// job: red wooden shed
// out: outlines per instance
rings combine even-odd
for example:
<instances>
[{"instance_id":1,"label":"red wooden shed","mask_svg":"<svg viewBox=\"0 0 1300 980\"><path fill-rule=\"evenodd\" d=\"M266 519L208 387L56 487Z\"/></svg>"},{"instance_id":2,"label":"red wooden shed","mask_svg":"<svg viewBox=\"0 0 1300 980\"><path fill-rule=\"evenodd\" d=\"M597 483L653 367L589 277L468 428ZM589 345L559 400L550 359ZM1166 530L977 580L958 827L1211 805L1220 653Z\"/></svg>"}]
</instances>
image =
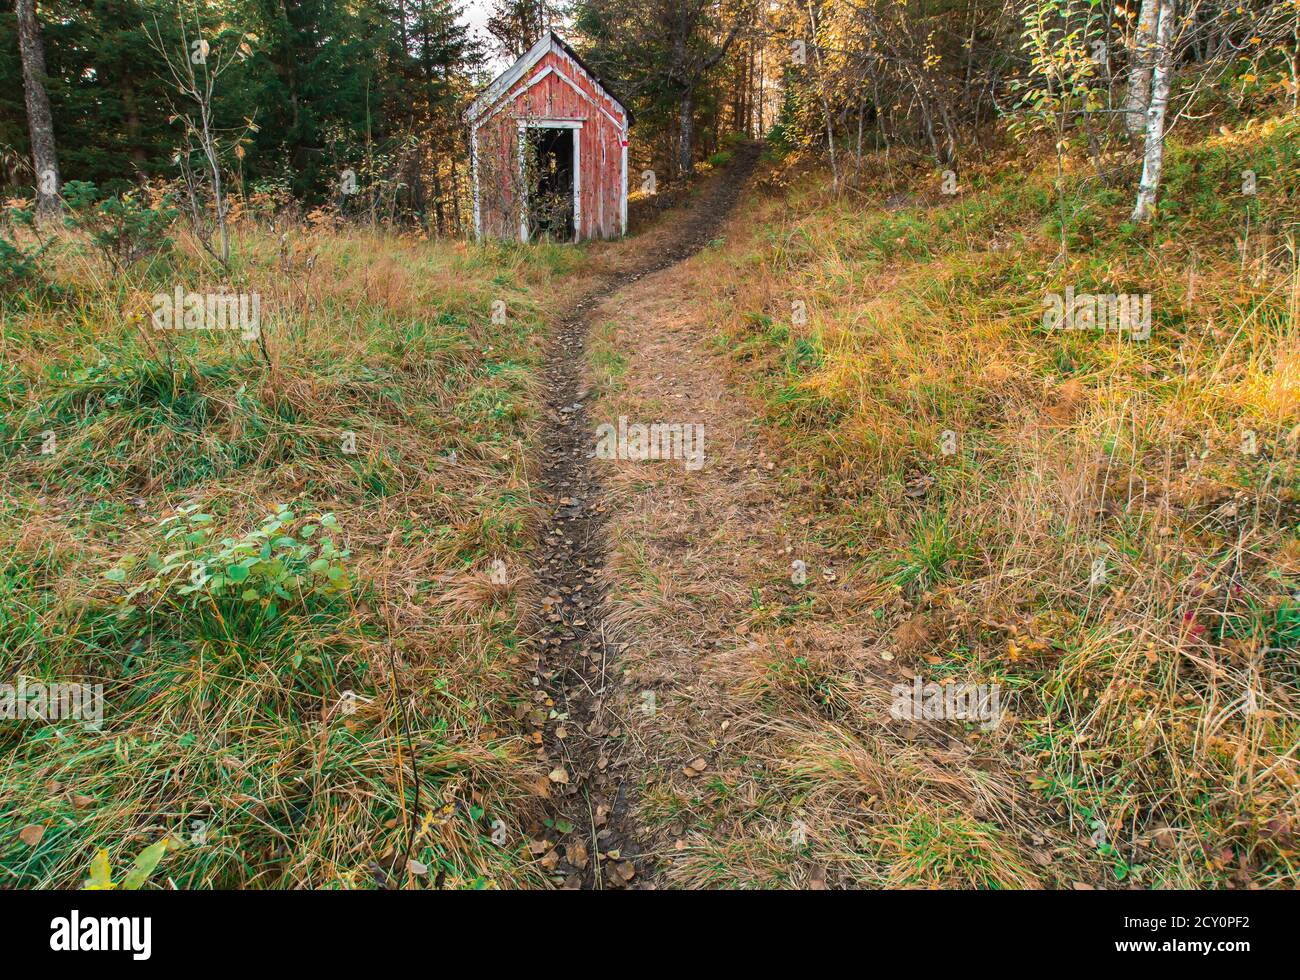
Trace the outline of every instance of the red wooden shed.
<instances>
[{"instance_id":1,"label":"red wooden shed","mask_svg":"<svg viewBox=\"0 0 1300 980\"><path fill-rule=\"evenodd\" d=\"M542 236L573 241L624 234L627 221L627 144L632 115L557 33L548 32L522 57L481 92L465 112L470 134L475 232L479 237L517 238L525 242Z\"/></svg>"}]
</instances>

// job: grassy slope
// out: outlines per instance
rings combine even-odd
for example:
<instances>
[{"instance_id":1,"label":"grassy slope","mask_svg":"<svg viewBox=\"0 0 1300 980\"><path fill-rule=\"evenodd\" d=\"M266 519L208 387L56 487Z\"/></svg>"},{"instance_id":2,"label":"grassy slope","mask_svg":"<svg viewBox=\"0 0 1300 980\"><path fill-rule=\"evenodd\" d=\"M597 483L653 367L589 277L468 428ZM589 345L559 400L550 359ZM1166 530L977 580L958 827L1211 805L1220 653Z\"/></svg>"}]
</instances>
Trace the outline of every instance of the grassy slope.
<instances>
[{"instance_id":1,"label":"grassy slope","mask_svg":"<svg viewBox=\"0 0 1300 980\"><path fill-rule=\"evenodd\" d=\"M45 265L68 291L62 302L5 307L0 360L0 678L104 684L104 731L91 733L75 723L5 722L0 733L0 887L78 886L96 849L106 848L116 874L145 846L170 835L175 842L155 876L183 887L352 887L406 880L402 855L414 793L407 740L397 738L393 663L422 784L414 856L455 887L530 882L520 825L528 811L532 768L508 718L527 685L520 672L511 588L523 574L535 373L540 363L542 310L581 259L574 250L432 244L358 232L300 235L283 253L276 236L249 228L237 240L234 282L260 294L269 371L257 348L232 335L160 334L149 329L150 294L218 281L192 249L124 278L110 276L90 249L64 241ZM192 560L207 560L210 576L261 552L260 528L272 553L236 588L208 581L191 591ZM511 586L495 585L488 573L494 558L506 562ZM491 323L492 300L508 302L507 323ZM32 824L45 828L35 847L18 836ZM42 433L53 430L58 452L41 454ZM491 842L496 819L506 827L505 846ZM356 454L343 451L347 431L355 433Z\"/></svg>"},{"instance_id":2,"label":"grassy slope","mask_svg":"<svg viewBox=\"0 0 1300 980\"><path fill-rule=\"evenodd\" d=\"M926 677L995 681L1014 694L1013 716L988 743L1019 762L1025 788L1086 842L1100 821L1107 833L1096 857L1111 876L1148 885L1297 884L1300 599L1300 472L1300 362L1294 234L1300 190L1300 129L1293 119L1184 138L1170 146L1162 219L1153 234L1125 224L1130 196L1073 175L1066 228L1069 257L1056 263L1061 232L1049 158L1012 152L966 173L960 197L943 198L933 175L918 175L911 204L891 214L880 207L885 191L857 203L829 200L820 177L798 180L760 205L700 274L723 294L714 311L741 377L767 400L768 420L786 446L786 484L826 546L852 560L847 578L860 597L862 622L842 624ZM871 833L895 883L1010 884L1025 877L996 867L987 828L918 794ZM1153 293L1153 333L1149 342L1042 329L1042 298L1072 283L1081 292ZM822 657L795 708L816 727L816 692L852 684L833 657ZM829 757L807 761L853 796L853 770ZM1250 167L1261 175L1257 200L1241 197L1239 172ZM792 301L807 302L808 324L792 324ZM1272 234L1268 262L1259 262L1260 230ZM943 431L957 434L957 453L941 453ZM1242 452L1246 429L1256 433L1257 454ZM1092 567L1103 560L1106 582L1093 586ZM1249 214L1249 250L1238 251ZM790 744L792 758L816 747ZM792 778L784 795L805 790Z\"/></svg>"},{"instance_id":3,"label":"grassy slope","mask_svg":"<svg viewBox=\"0 0 1300 980\"><path fill-rule=\"evenodd\" d=\"M172 346L132 322L156 290L205 282L203 264L189 251L129 283L107 276L95 258L69 244L51 265L70 293L61 305L5 308L0 348L0 676L106 684L105 732L30 722L0 728L0 881L5 886L76 885L101 846L117 869L164 835L176 840L156 875L184 886L364 886L397 879L412 788L394 721L393 654L422 781L415 856L456 885L535 883L521 845L535 769L506 719L528 686L515 656L517 609L485 573L495 557L520 577L541 311L577 277L583 256L567 249L479 249L322 232L282 254L274 237L246 231L236 280L262 293L270 360L231 337L184 337ZM1024 758L1023 785L1076 831L1102 819L1119 850L1097 855L1108 871L1150 884L1295 883L1297 612L1296 468L1295 278L1237 259L1239 169L1262 174L1250 226L1281 232L1296 215L1296 127L1266 125L1171 148L1167 216L1154 240L1125 227L1126 194L1078 186L1068 265L1052 267L1058 235L1048 169L1007 157L973 173L956 202L932 194L897 214L825 200L816 180L762 204L734 238L699 260L739 371L768 401L770 422L788 449L786 478L828 549L855 558L841 573L860 594L860 617L835 625L930 675L997 680L1016 693L1015 720L996 735ZM853 840L815 828L859 881L1013 885L1029 877L980 819L907 792L886 823ZM799 667L775 662L767 694L792 713L791 765L770 790L784 800L809 792L854 800L851 765L863 747L806 739L824 717L817 692L851 687L831 657L808 654ZM1043 294L1071 284L1154 294L1156 331L1146 345L1038 329ZM249 600L189 587L189 565L273 521L282 504L293 512L271 535L299 581L258 580ZM308 571L326 537L349 553ZM508 300L509 323L490 323L490 302ZM789 323L794 298L808 302L809 324ZM955 457L937 451L944 429L960 436ZM1258 455L1239 452L1244 427L1258 433ZM180 541L168 531L191 523L206 536ZM1090 566L1102 557L1107 585L1090 587ZM45 831L34 847L17 836L35 823ZM345 690L360 695L354 715L339 710ZM45 430L58 435L57 453L40 455ZM343 432L356 432L358 454L342 453ZM504 848L490 841L495 819L508 830ZM1239 711L1249 686L1259 711Z\"/></svg>"}]
</instances>

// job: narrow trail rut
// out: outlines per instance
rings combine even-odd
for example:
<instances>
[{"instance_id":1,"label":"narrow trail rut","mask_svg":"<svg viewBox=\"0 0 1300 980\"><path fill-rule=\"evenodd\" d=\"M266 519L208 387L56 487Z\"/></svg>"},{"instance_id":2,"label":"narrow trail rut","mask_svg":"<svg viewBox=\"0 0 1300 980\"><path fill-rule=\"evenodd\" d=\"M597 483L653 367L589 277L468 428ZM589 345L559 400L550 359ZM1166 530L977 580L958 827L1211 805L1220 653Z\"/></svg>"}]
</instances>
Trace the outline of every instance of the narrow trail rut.
<instances>
[{"instance_id":1,"label":"narrow trail rut","mask_svg":"<svg viewBox=\"0 0 1300 980\"><path fill-rule=\"evenodd\" d=\"M651 867L630 823L629 804L639 780L635 757L624 752L623 723L606 705L617 656L604 623L603 528L606 508L593 464L596 423L588 417L585 350L590 319L601 302L643 277L668 268L696 253L714 237L736 202L759 157L758 145L739 147L733 164L709 183L663 234L647 236L639 258L589 291L570 308L553 339L545 375L547 411L539 494L545 508L534 570L541 603L539 628L532 644L534 692L533 719L542 734L542 747L549 769L549 838L556 846L542 857L543 868L566 888L646 887Z\"/></svg>"}]
</instances>

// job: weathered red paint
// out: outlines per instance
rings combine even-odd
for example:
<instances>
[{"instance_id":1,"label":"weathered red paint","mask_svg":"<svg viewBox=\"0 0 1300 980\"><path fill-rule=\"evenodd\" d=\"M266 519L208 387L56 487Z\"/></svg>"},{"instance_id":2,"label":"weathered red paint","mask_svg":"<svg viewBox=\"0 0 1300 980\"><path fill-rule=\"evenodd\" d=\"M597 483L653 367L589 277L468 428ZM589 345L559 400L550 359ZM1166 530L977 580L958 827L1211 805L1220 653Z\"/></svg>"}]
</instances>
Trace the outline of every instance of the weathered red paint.
<instances>
[{"instance_id":1,"label":"weathered red paint","mask_svg":"<svg viewBox=\"0 0 1300 980\"><path fill-rule=\"evenodd\" d=\"M492 84L496 85L534 56L533 62L497 94L489 87L471 107L468 114L474 152L474 185L477 229L480 235L507 238L521 238L520 127L553 125L578 130L576 238L612 237L624 232L626 191L626 137L631 115L577 60L558 37L552 35Z\"/></svg>"}]
</instances>

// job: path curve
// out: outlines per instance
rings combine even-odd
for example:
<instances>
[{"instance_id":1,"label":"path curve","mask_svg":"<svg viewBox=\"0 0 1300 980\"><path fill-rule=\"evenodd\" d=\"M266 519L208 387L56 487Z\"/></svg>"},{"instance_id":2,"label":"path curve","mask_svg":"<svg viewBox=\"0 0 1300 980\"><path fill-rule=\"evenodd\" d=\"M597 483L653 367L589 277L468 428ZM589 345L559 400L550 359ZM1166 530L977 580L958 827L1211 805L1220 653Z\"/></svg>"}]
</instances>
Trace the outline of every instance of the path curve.
<instances>
[{"instance_id":1,"label":"path curve","mask_svg":"<svg viewBox=\"0 0 1300 980\"><path fill-rule=\"evenodd\" d=\"M623 733L620 721L607 707L617 657L604 624L604 515L600 481L592 465L596 426L588 416L585 350L591 317L602 302L648 275L670 267L692 256L714 238L733 208L757 162L761 146L746 143L737 149L733 163L704 187L678 222L670 214L662 227L647 235L641 255L582 296L569 310L554 334L544 377L547 411L542 440L543 461L538 492L544 508L534 569L540 599L539 628L532 640L534 718L541 722L542 750L548 764L548 824L542 866L567 888L645 887L651 880L651 865L630 824L630 802L639 780L633 761L615 749Z\"/></svg>"}]
</instances>

